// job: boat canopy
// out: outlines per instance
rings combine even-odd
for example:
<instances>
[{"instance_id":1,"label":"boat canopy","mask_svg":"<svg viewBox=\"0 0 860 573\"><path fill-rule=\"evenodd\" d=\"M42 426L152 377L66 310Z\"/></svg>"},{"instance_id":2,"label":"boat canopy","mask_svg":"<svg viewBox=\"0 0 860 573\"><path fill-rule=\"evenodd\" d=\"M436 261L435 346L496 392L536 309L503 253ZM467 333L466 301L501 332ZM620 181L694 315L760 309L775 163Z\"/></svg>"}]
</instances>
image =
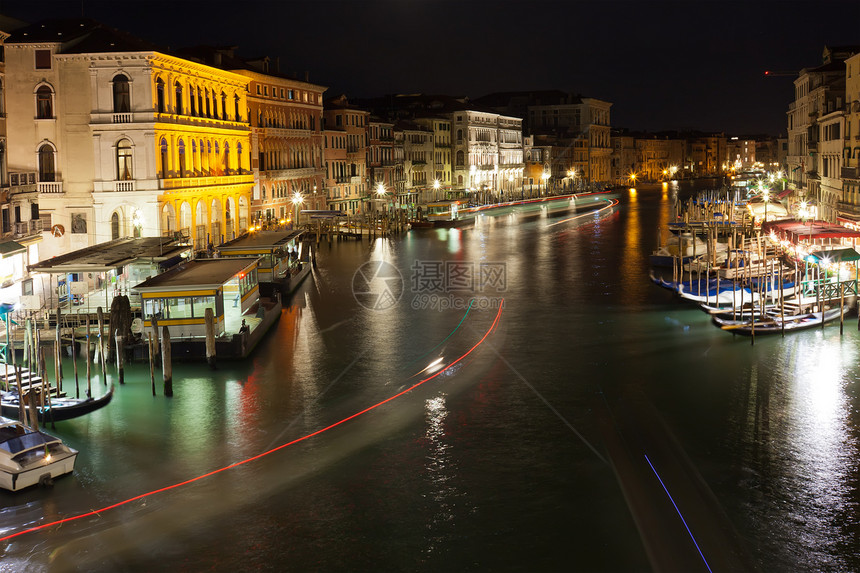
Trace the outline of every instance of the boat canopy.
<instances>
[{"instance_id":1,"label":"boat canopy","mask_svg":"<svg viewBox=\"0 0 860 573\"><path fill-rule=\"evenodd\" d=\"M782 239L788 240L794 244L804 241L809 242L830 239L855 239L860 238L860 232L854 231L843 226L822 221L816 220L803 221L795 219L787 219L783 220L771 221L762 224L762 233L773 233Z\"/></svg>"},{"instance_id":2,"label":"boat canopy","mask_svg":"<svg viewBox=\"0 0 860 573\"><path fill-rule=\"evenodd\" d=\"M836 263L855 261L860 260L860 254L855 249L848 247L850 248L845 248L829 250L821 250L810 253L807 257L811 257L818 261L822 261Z\"/></svg>"}]
</instances>

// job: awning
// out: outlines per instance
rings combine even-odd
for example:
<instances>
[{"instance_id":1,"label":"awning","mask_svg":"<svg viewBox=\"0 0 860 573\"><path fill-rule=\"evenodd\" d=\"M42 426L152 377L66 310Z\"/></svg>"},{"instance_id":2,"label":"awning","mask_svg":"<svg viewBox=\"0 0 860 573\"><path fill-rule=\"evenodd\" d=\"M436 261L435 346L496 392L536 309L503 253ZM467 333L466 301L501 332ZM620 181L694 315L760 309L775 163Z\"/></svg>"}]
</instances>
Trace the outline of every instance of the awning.
<instances>
[{"instance_id":1,"label":"awning","mask_svg":"<svg viewBox=\"0 0 860 573\"><path fill-rule=\"evenodd\" d=\"M0 242L0 258L8 257L15 254L22 253L26 251L26 247L17 242L13 241L7 241L3 242Z\"/></svg>"},{"instance_id":2,"label":"awning","mask_svg":"<svg viewBox=\"0 0 860 573\"><path fill-rule=\"evenodd\" d=\"M807 257L812 257L820 261L839 263L847 261L855 261L860 260L860 254L855 249L848 247L850 248L845 248L829 250L817 251L810 253Z\"/></svg>"}]
</instances>

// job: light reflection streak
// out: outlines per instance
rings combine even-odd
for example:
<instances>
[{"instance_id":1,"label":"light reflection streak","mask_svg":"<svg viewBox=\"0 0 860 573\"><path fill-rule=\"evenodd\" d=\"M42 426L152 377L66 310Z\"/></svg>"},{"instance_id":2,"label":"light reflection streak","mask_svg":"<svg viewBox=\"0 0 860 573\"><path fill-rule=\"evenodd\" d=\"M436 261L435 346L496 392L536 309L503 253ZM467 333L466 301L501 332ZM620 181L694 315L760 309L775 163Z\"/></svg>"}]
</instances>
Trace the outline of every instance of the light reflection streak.
<instances>
[{"instance_id":1,"label":"light reflection streak","mask_svg":"<svg viewBox=\"0 0 860 573\"><path fill-rule=\"evenodd\" d=\"M453 507L458 494L455 487L451 485L453 476L458 474L449 453L449 445L446 441L445 421L448 415L445 394L426 400L425 405L427 428L425 436L429 444L429 451L425 468L429 475L433 486L432 497L433 501L438 504L438 509L434 514L430 527L431 528L426 553L433 553L444 540L443 535L433 535L432 529L450 522L455 518Z\"/></svg>"},{"instance_id":2,"label":"light reflection streak","mask_svg":"<svg viewBox=\"0 0 860 573\"><path fill-rule=\"evenodd\" d=\"M378 408L407 394L413 390L445 373L464 360L483 343L496 328L500 320L504 304L501 304L493 321L482 337L463 354L449 364L445 368L378 402L326 426L263 452L245 459L180 482L176 483L122 500L101 508L29 527L0 537L0 542L6 541L30 533L53 527L88 517L98 516L106 512L152 496L188 485L212 476L250 463L329 431Z\"/></svg>"}]
</instances>

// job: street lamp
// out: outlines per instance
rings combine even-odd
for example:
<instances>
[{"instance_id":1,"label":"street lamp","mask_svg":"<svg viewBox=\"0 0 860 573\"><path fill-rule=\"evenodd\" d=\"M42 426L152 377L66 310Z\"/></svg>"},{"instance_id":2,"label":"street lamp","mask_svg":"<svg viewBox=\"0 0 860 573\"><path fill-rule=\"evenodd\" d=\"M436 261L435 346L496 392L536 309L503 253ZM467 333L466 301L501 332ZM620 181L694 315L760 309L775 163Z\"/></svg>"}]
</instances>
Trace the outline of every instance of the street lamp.
<instances>
[{"instance_id":1,"label":"street lamp","mask_svg":"<svg viewBox=\"0 0 860 573\"><path fill-rule=\"evenodd\" d=\"M434 200L437 201L439 200L438 195L439 190L441 186L440 180L436 179L433 184L434 190Z\"/></svg>"},{"instance_id":2,"label":"street lamp","mask_svg":"<svg viewBox=\"0 0 860 573\"><path fill-rule=\"evenodd\" d=\"M544 171L541 176L543 180L544 184L544 195L548 194L547 183L548 180L550 176L548 172Z\"/></svg>"},{"instance_id":3,"label":"street lamp","mask_svg":"<svg viewBox=\"0 0 860 573\"><path fill-rule=\"evenodd\" d=\"M294 220L293 227L294 229L298 226L299 205L303 202L304 198L300 192L296 191L293 196L292 199L294 214Z\"/></svg>"},{"instance_id":4,"label":"street lamp","mask_svg":"<svg viewBox=\"0 0 860 573\"><path fill-rule=\"evenodd\" d=\"M571 179L571 183L572 191L575 192L575 187L576 189L575 182L577 173L576 169L570 169L567 174L570 179Z\"/></svg>"},{"instance_id":5,"label":"street lamp","mask_svg":"<svg viewBox=\"0 0 860 573\"><path fill-rule=\"evenodd\" d=\"M635 187L636 181L636 177L637 177L636 173L631 173L629 177L631 181L631 186L634 187Z\"/></svg>"}]
</instances>

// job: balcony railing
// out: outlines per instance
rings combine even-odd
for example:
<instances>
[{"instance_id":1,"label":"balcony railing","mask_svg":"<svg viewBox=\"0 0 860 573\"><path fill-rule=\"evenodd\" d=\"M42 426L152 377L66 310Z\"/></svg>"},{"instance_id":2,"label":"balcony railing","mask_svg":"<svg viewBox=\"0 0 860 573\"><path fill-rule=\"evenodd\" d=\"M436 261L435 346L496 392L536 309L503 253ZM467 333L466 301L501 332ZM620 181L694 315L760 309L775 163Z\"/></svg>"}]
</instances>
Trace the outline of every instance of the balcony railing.
<instances>
[{"instance_id":1,"label":"balcony railing","mask_svg":"<svg viewBox=\"0 0 860 573\"><path fill-rule=\"evenodd\" d=\"M119 192L134 191L135 189L135 182L132 180L124 180L122 181L115 181L114 184L115 191Z\"/></svg>"},{"instance_id":2,"label":"balcony railing","mask_svg":"<svg viewBox=\"0 0 860 573\"><path fill-rule=\"evenodd\" d=\"M129 112L124 113L116 113L112 114L112 123L118 124L123 123L132 123L133 118L133 114Z\"/></svg>"},{"instance_id":3,"label":"balcony railing","mask_svg":"<svg viewBox=\"0 0 860 573\"><path fill-rule=\"evenodd\" d=\"M35 219L35 220L16 222L14 224L14 235L17 237L23 237L34 234L40 233L43 229L43 223L41 219Z\"/></svg>"},{"instance_id":4,"label":"balcony railing","mask_svg":"<svg viewBox=\"0 0 860 573\"><path fill-rule=\"evenodd\" d=\"M57 182L37 182L37 189L39 193L50 194L58 194L63 193L63 181Z\"/></svg>"},{"instance_id":5,"label":"balcony railing","mask_svg":"<svg viewBox=\"0 0 860 573\"><path fill-rule=\"evenodd\" d=\"M159 184L161 189L177 189L195 187L200 187L243 184L253 184L254 180L254 176L251 172L247 174L218 176L198 177L184 177L177 178L159 179Z\"/></svg>"}]
</instances>

